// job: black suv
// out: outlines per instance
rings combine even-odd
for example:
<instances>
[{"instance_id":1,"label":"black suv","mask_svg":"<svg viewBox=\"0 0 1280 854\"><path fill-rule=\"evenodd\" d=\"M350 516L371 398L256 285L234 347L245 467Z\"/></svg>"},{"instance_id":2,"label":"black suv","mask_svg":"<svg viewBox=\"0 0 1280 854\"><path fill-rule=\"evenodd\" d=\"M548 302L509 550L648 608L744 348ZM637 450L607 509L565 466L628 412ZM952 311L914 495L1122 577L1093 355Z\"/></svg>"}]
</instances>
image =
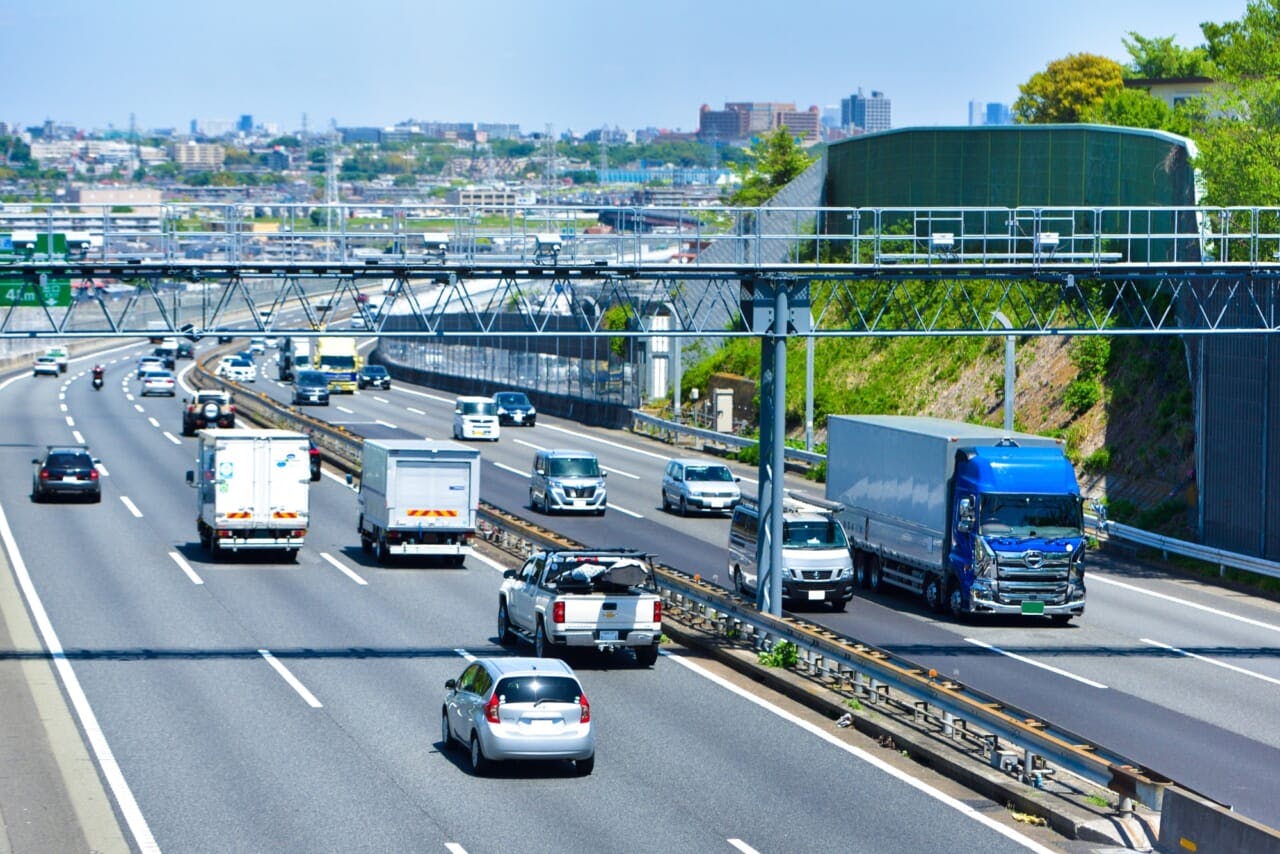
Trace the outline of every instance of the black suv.
<instances>
[{"instance_id":1,"label":"black suv","mask_svg":"<svg viewBox=\"0 0 1280 854\"><path fill-rule=\"evenodd\" d=\"M519 425L531 427L535 426L537 410L523 392L506 391L495 394L493 398L497 408L497 414L501 425Z\"/></svg>"},{"instance_id":2,"label":"black suv","mask_svg":"<svg viewBox=\"0 0 1280 854\"><path fill-rule=\"evenodd\" d=\"M51 496L79 496L95 502L101 501L101 488L100 475L96 465L98 461L91 456L86 445L52 446L47 446L44 457L31 460L34 466L31 497L33 501L40 502Z\"/></svg>"},{"instance_id":3,"label":"black suv","mask_svg":"<svg viewBox=\"0 0 1280 854\"><path fill-rule=\"evenodd\" d=\"M179 359L194 359L194 345L188 341L181 341L177 343L176 356Z\"/></svg>"},{"instance_id":4,"label":"black suv","mask_svg":"<svg viewBox=\"0 0 1280 854\"><path fill-rule=\"evenodd\" d=\"M360 390L370 387L384 389L391 389L391 378L386 368L381 365L371 365L367 364L361 367L357 375L357 385Z\"/></svg>"}]
</instances>

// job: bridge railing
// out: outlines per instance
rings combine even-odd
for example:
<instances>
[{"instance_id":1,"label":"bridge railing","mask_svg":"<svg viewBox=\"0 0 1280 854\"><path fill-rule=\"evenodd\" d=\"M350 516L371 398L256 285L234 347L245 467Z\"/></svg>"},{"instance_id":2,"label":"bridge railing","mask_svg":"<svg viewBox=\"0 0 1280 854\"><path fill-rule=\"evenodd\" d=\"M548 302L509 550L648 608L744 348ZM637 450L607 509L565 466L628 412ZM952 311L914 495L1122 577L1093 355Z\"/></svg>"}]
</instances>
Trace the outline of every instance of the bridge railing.
<instances>
[{"instance_id":1,"label":"bridge railing","mask_svg":"<svg viewBox=\"0 0 1280 854\"><path fill-rule=\"evenodd\" d=\"M1008 208L658 207L248 204L170 203L130 206L41 204L0 204L0 260L49 253L57 235L66 235L69 256L100 262L205 260L236 263L370 262L443 263L506 261L521 264L653 265L723 263L726 256L746 266L781 256L800 266L840 263L883 268L907 263L980 268L1073 263L1099 267L1120 263L1146 265L1274 265L1280 257L1280 208L1135 207L1131 208L1020 207Z\"/></svg>"}]
</instances>

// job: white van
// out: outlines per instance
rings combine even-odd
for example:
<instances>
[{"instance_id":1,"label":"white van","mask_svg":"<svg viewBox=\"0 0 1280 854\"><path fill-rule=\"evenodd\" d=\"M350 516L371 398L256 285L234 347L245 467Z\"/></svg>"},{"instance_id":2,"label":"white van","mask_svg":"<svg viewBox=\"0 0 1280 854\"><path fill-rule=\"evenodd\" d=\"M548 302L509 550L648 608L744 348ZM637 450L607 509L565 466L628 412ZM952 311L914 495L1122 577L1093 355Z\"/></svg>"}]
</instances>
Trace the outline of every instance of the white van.
<instances>
[{"instance_id":1,"label":"white van","mask_svg":"<svg viewBox=\"0 0 1280 854\"><path fill-rule=\"evenodd\" d=\"M499 441L500 427L496 405L491 397L471 396L463 396L456 399L453 422L453 438L458 439L481 439Z\"/></svg>"},{"instance_id":2,"label":"white van","mask_svg":"<svg viewBox=\"0 0 1280 854\"><path fill-rule=\"evenodd\" d=\"M803 500L788 494L783 503L782 583L783 599L793 602L826 602L836 611L843 611L854 594L852 562L848 542L837 518L839 505L822 499L807 497ZM757 544L759 537L759 507L756 499L745 496L734 509L731 519L728 548L728 572L735 589L745 596L755 596L757 581Z\"/></svg>"}]
</instances>

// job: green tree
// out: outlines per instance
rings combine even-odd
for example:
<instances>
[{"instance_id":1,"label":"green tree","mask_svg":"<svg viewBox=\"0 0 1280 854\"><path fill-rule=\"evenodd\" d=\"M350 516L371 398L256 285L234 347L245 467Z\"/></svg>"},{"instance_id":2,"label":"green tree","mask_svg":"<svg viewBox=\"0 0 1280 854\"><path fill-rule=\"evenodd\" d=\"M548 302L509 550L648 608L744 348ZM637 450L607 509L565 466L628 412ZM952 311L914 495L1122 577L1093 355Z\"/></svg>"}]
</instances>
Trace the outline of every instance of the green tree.
<instances>
[{"instance_id":1,"label":"green tree","mask_svg":"<svg viewBox=\"0 0 1280 854\"><path fill-rule=\"evenodd\" d=\"M1130 38L1122 41L1131 58L1130 64L1124 68L1127 76L1151 79L1169 79L1208 76L1213 72L1207 47L1183 48L1173 43L1173 36L1146 38L1135 32L1129 32Z\"/></svg>"},{"instance_id":2,"label":"green tree","mask_svg":"<svg viewBox=\"0 0 1280 854\"><path fill-rule=\"evenodd\" d=\"M742 179L742 184L730 200L731 204L741 206L758 206L772 198L777 192L811 165L813 159L802 150L785 126L780 126L776 131L753 144L750 150L748 160L741 164L735 164L734 170Z\"/></svg>"},{"instance_id":3,"label":"green tree","mask_svg":"<svg viewBox=\"0 0 1280 854\"><path fill-rule=\"evenodd\" d=\"M1080 53L1050 62L1044 71L1035 73L1028 82L1019 86L1021 94L1012 107L1019 122L1034 124L1057 123L1077 123L1085 109L1099 102L1110 92L1123 87L1122 65L1108 58L1090 54Z\"/></svg>"},{"instance_id":4,"label":"green tree","mask_svg":"<svg viewBox=\"0 0 1280 854\"><path fill-rule=\"evenodd\" d=\"M1108 92L1100 101L1085 108L1080 117L1083 122L1120 126L1166 130L1177 133L1188 133L1190 122L1182 113L1170 109L1164 101L1151 95L1145 90L1124 88Z\"/></svg>"}]
</instances>

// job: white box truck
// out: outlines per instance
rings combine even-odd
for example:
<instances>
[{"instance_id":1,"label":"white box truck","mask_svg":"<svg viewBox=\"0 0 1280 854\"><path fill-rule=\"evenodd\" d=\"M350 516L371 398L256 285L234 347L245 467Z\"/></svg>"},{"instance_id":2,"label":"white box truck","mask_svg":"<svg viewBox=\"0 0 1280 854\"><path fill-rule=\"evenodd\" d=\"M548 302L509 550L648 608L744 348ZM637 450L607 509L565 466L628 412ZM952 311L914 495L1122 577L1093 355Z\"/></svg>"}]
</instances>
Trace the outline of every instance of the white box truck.
<instances>
[{"instance_id":1,"label":"white box truck","mask_svg":"<svg viewBox=\"0 0 1280 854\"><path fill-rule=\"evenodd\" d=\"M205 429L198 431L198 453L195 471L187 471L187 482L197 490L197 527L201 545L216 559L228 552L270 549L283 551L290 559L295 559L309 527L310 455L308 437L298 432L270 429Z\"/></svg>"},{"instance_id":2,"label":"white box truck","mask_svg":"<svg viewBox=\"0 0 1280 854\"><path fill-rule=\"evenodd\" d=\"M438 556L459 567L465 559L469 540L475 534L479 494L480 451L450 441L428 440L366 440L363 445L360 486L358 530L365 553L373 553L381 564L394 555Z\"/></svg>"}]
</instances>

